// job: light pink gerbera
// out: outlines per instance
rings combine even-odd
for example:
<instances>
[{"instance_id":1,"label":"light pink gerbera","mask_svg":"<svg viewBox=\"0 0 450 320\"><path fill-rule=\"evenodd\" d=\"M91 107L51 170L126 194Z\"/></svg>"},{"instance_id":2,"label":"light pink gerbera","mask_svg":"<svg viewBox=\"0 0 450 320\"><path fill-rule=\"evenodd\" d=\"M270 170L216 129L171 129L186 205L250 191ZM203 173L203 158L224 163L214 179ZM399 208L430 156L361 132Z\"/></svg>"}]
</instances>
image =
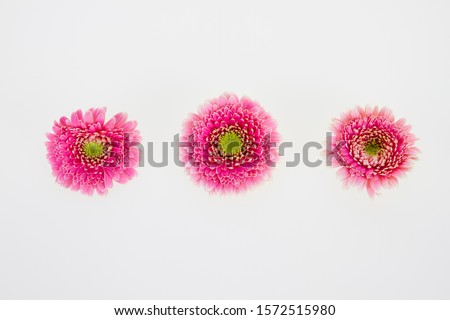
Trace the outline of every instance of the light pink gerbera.
<instances>
[{"instance_id":1,"label":"light pink gerbera","mask_svg":"<svg viewBox=\"0 0 450 320\"><path fill-rule=\"evenodd\" d=\"M106 108L92 108L83 114L81 110L72 113L71 118L63 117L54 123L53 133L47 133L48 140L46 144L47 148L47 157L51 165L53 174L56 177L56 181L65 187L76 191L80 190L84 194L92 195L96 191L100 194L106 194L108 189L112 187L114 181L124 183L133 178L137 173L134 168L138 166L139 160L139 151L135 144L141 141L139 131L135 130L137 124L136 121L127 121L126 113L118 113L105 123L105 116Z\"/></svg>"},{"instance_id":2,"label":"light pink gerbera","mask_svg":"<svg viewBox=\"0 0 450 320\"><path fill-rule=\"evenodd\" d=\"M332 125L332 147L328 155L332 157L332 165L340 167L336 174L343 179L345 186L353 184L365 187L368 193L372 197L377 194L380 187L391 187L398 184L398 178L406 173L412 166L419 149L413 146L416 139L410 132L411 127L405 124L404 118L396 121L391 111L385 108L380 109L376 107L372 108L368 107L364 109L360 107L356 108L342 115L340 119L335 119Z\"/></svg>"},{"instance_id":3,"label":"light pink gerbera","mask_svg":"<svg viewBox=\"0 0 450 320\"><path fill-rule=\"evenodd\" d=\"M209 191L223 193L242 191L267 178L278 156L278 152L274 147L279 138L274 120L262 109L258 103L246 97L239 98L233 94L224 94L218 98L209 101L201 107L199 112L190 116L184 127L181 138L184 147L181 152L187 171L197 183L203 184Z\"/></svg>"}]
</instances>

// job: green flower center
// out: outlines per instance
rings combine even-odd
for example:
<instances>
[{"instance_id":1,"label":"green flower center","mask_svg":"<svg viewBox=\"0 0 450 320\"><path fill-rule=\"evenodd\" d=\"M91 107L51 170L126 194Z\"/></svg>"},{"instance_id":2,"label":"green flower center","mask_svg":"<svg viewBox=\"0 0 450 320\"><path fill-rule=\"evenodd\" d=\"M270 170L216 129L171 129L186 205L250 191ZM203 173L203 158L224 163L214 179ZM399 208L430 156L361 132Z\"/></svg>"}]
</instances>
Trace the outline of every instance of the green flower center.
<instances>
[{"instance_id":1,"label":"green flower center","mask_svg":"<svg viewBox=\"0 0 450 320\"><path fill-rule=\"evenodd\" d=\"M85 154L88 158L97 158L103 155L104 149L104 147L102 143L94 141L88 141L90 142L86 142L83 146L83 150Z\"/></svg>"},{"instance_id":2,"label":"green flower center","mask_svg":"<svg viewBox=\"0 0 450 320\"><path fill-rule=\"evenodd\" d=\"M243 145L243 143L241 139L236 133L231 131L224 134L219 140L219 145L222 151L225 155L235 155L241 152L241 149Z\"/></svg>"},{"instance_id":3,"label":"green flower center","mask_svg":"<svg viewBox=\"0 0 450 320\"><path fill-rule=\"evenodd\" d=\"M377 152L382 149L382 147L380 143L374 140L371 141L365 145L365 152L370 156L375 156L379 153Z\"/></svg>"}]
</instances>

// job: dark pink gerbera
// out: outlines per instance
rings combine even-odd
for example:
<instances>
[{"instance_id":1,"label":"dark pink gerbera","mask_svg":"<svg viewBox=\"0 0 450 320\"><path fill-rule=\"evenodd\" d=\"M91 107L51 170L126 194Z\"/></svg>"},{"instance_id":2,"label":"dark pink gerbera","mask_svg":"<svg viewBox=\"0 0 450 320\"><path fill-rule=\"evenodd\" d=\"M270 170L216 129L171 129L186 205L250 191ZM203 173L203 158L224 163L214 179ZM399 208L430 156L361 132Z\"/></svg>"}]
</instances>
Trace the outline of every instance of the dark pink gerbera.
<instances>
[{"instance_id":1,"label":"dark pink gerbera","mask_svg":"<svg viewBox=\"0 0 450 320\"><path fill-rule=\"evenodd\" d=\"M65 187L76 191L80 190L84 194L92 195L96 191L100 194L106 194L108 189L112 187L114 181L124 183L133 178L137 173L134 168L138 166L139 160L139 151L135 144L141 141L139 131L135 130L137 124L136 121L127 121L126 113L118 113L105 123L105 116L106 108L92 108L83 114L81 110L72 113L71 119L64 117L54 123L53 132L47 134L48 139L46 143L47 149L47 157L51 165L56 181Z\"/></svg>"},{"instance_id":2,"label":"dark pink gerbera","mask_svg":"<svg viewBox=\"0 0 450 320\"><path fill-rule=\"evenodd\" d=\"M332 150L330 154L334 165L340 167L337 173L343 180L345 185L355 184L365 187L370 196L377 194L380 187L390 187L398 184L398 178L406 173L412 166L417 154L418 150L414 145L416 138L410 131L411 127L405 124L404 118L396 121L390 110L383 107L380 111L378 107L372 108L368 107L364 108L359 107L342 115L340 119L335 119L332 126L333 135L332 140Z\"/></svg>"},{"instance_id":3,"label":"dark pink gerbera","mask_svg":"<svg viewBox=\"0 0 450 320\"><path fill-rule=\"evenodd\" d=\"M275 145L279 140L279 136L276 130L276 124L269 114L264 111L258 103L246 97L239 98L233 94L225 94L203 105L197 114L192 114L185 124L181 139L184 144L182 151L182 159L186 165L187 171L192 177L194 181L204 185L210 192L238 192L244 190L268 177L278 155Z\"/></svg>"}]
</instances>

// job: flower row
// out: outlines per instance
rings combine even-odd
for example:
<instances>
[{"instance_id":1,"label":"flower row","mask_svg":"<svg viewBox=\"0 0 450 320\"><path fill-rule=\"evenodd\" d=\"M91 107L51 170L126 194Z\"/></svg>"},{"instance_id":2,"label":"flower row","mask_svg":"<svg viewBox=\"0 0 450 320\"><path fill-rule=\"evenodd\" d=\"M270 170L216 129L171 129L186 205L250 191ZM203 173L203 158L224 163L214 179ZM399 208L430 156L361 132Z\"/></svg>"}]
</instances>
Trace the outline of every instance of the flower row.
<instances>
[{"instance_id":1,"label":"flower row","mask_svg":"<svg viewBox=\"0 0 450 320\"><path fill-rule=\"evenodd\" d=\"M279 156L278 150L274 147L281 141L275 121L257 102L245 97L240 98L233 94L225 94L217 98L206 102L197 113L191 115L184 124L180 139L181 145L181 159L185 164L186 170L195 182L204 186L208 191L222 193L240 192L246 190L268 178ZM125 183L136 176L139 162L139 150L137 146L142 140L136 121L129 121L125 113L119 113L107 121L105 117L106 108L91 108L84 113L80 110L73 113L70 118L64 117L54 122L53 132L47 134L47 156L57 182L67 188L90 195L95 193L104 194L113 186L113 182ZM337 174L343 181L345 185L357 185L365 188L370 196L376 195L381 187L390 187L398 184L398 178L410 170L419 150L414 145L416 139L410 131L411 127L402 119L396 121L391 111L385 108L357 107L333 120L331 146L327 154L338 169Z\"/></svg>"}]
</instances>

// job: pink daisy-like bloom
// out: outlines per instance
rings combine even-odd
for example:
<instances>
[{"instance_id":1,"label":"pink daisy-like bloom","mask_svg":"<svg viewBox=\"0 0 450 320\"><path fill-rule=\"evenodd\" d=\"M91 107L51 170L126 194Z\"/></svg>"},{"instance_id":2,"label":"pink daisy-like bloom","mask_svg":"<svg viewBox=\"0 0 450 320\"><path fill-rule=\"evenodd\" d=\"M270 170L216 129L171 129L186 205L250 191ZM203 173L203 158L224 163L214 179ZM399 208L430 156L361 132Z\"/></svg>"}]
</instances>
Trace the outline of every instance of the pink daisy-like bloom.
<instances>
[{"instance_id":1,"label":"pink daisy-like bloom","mask_svg":"<svg viewBox=\"0 0 450 320\"><path fill-rule=\"evenodd\" d=\"M53 133L47 133L47 157L51 165L53 174L57 182L67 188L90 195L95 191L99 194L106 194L108 189L113 186L113 180L124 184L137 174L136 168L139 162L139 150L135 145L141 141L140 133L136 129L137 121L127 121L126 113L118 113L105 123L105 116L106 108L91 108L83 114L81 110L72 113L71 118L63 117L54 122Z\"/></svg>"},{"instance_id":2,"label":"pink daisy-like bloom","mask_svg":"<svg viewBox=\"0 0 450 320\"><path fill-rule=\"evenodd\" d=\"M204 104L197 114L191 114L184 126L181 137L182 147L181 154L187 171L194 181L205 186L207 190L216 193L240 192L268 178L278 156L275 146L279 139L275 122L269 114L264 111L258 103L246 97L239 99L235 94L225 94Z\"/></svg>"},{"instance_id":3,"label":"pink daisy-like bloom","mask_svg":"<svg viewBox=\"0 0 450 320\"><path fill-rule=\"evenodd\" d=\"M328 154L332 159L332 165L339 167L337 174L344 182L344 186L355 185L363 186L371 197L377 194L381 187L389 188L398 184L398 179L411 169L413 162L417 157L418 150L414 145L416 138L410 131L412 127L405 124L405 120L401 119L396 121L391 111L386 108L370 107L364 108L358 107L342 115L340 119L334 119L332 126L332 135L331 149Z\"/></svg>"}]
</instances>

